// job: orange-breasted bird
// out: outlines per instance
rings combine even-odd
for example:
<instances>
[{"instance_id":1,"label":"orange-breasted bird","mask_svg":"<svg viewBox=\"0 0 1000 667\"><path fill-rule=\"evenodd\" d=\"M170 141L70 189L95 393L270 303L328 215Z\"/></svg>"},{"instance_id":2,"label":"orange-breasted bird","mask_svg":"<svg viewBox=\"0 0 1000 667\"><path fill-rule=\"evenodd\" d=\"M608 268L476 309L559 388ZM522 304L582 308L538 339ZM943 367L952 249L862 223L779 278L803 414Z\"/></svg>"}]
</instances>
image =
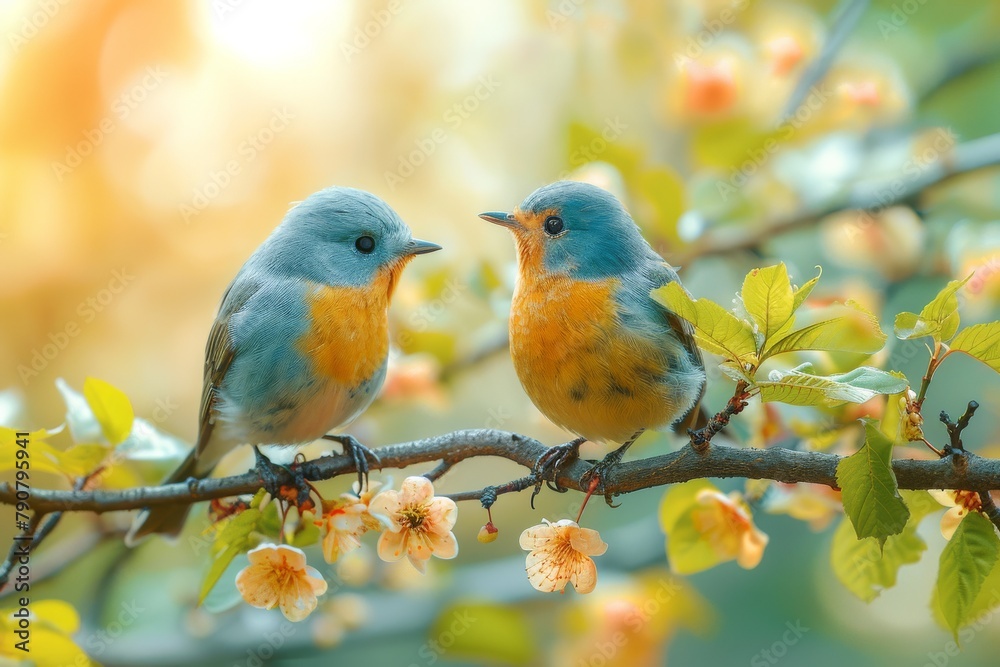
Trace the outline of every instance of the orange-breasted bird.
<instances>
[{"instance_id":1,"label":"orange-breasted bird","mask_svg":"<svg viewBox=\"0 0 1000 667\"><path fill-rule=\"evenodd\" d=\"M620 444L593 472L602 472L619 461L629 446L647 429L661 430L676 424L686 426L696 418L706 382L703 361L690 324L651 298L650 291L679 279L675 271L647 243L629 214L613 195L591 184L562 180L538 189L527 197L512 213L488 212L479 217L508 228L515 238L519 268L509 321L511 355L519 380L533 403L554 423L580 437L550 450L535 465L540 477L577 454L585 441Z\"/></svg>"},{"instance_id":2,"label":"orange-breasted bird","mask_svg":"<svg viewBox=\"0 0 1000 667\"><path fill-rule=\"evenodd\" d=\"M353 437L326 435L354 419L373 401L385 377L389 346L387 309L403 268L416 255L440 250L438 245L412 238L410 229L384 201L366 191L332 186L316 193L292 208L278 227L248 259L225 292L207 343L197 445L164 484L208 476L225 453L242 444L299 446L324 437L341 443L354 459L359 476L368 471L367 457L378 458ZM188 507L163 506L141 512L126 538L130 545L149 533L178 534L183 525Z\"/></svg>"}]
</instances>

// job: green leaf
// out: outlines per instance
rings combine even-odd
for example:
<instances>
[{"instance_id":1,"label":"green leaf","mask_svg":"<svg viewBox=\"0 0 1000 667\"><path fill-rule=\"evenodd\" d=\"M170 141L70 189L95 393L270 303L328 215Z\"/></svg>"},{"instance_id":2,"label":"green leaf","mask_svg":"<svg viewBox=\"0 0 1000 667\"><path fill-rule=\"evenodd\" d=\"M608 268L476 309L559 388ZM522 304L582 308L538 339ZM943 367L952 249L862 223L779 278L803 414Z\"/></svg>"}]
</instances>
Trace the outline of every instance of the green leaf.
<instances>
[{"instance_id":1,"label":"green leaf","mask_svg":"<svg viewBox=\"0 0 1000 667\"><path fill-rule=\"evenodd\" d=\"M824 310L822 314L829 317L794 331L776 340L766 348L762 357L765 358L788 352L810 350L818 350L873 354L882 348L887 337L880 327L877 319L872 313L856 302L850 300L845 304L836 304Z\"/></svg>"},{"instance_id":2,"label":"green leaf","mask_svg":"<svg viewBox=\"0 0 1000 667\"><path fill-rule=\"evenodd\" d=\"M111 450L109 446L102 444L83 443L75 445L60 454L59 463L61 470L72 477L83 477L93 472L104 462Z\"/></svg>"},{"instance_id":3,"label":"green leaf","mask_svg":"<svg viewBox=\"0 0 1000 667\"><path fill-rule=\"evenodd\" d=\"M822 275L822 268L817 266L816 268L819 269L819 275L811 279L795 290L793 294L793 311L797 311L802 305L811 293L813 289Z\"/></svg>"},{"instance_id":4,"label":"green leaf","mask_svg":"<svg viewBox=\"0 0 1000 667\"><path fill-rule=\"evenodd\" d=\"M842 500L846 514L850 518L858 538L873 537L877 539L881 548L888 536L899 534L907 524L910 512L899 493L891 463L893 444L879 431L877 422L865 418L865 443L858 452L841 460L837 468L837 482L842 490Z\"/></svg>"},{"instance_id":5,"label":"green leaf","mask_svg":"<svg viewBox=\"0 0 1000 667\"><path fill-rule=\"evenodd\" d=\"M134 420L134 412L130 401L123 392L107 382L89 376L84 383L83 392L88 404L101 427L105 437L112 446L116 446L125 440L131 431Z\"/></svg>"},{"instance_id":6,"label":"green leaf","mask_svg":"<svg viewBox=\"0 0 1000 667\"><path fill-rule=\"evenodd\" d=\"M529 665L537 654L538 648L532 627L523 611L513 606L484 603L458 603L445 608L430 627L430 636L436 639L444 657L465 662L488 663L507 665ZM447 637L450 641L446 644L442 637Z\"/></svg>"},{"instance_id":7,"label":"green leaf","mask_svg":"<svg viewBox=\"0 0 1000 667\"><path fill-rule=\"evenodd\" d=\"M973 612L984 583L1000 557L1000 543L992 523L978 512L969 512L962 521L941 554L935 593L936 602L946 624L957 640L959 629L973 619Z\"/></svg>"},{"instance_id":8,"label":"green leaf","mask_svg":"<svg viewBox=\"0 0 1000 667\"><path fill-rule=\"evenodd\" d=\"M235 557L251 548L252 544L251 534L255 532L262 512L254 506L225 521L225 525L218 531L211 549L213 560L201 588L199 599L199 604L201 604Z\"/></svg>"},{"instance_id":9,"label":"green leaf","mask_svg":"<svg viewBox=\"0 0 1000 667\"><path fill-rule=\"evenodd\" d=\"M980 361L1000 373L1000 322L992 322L969 326L962 330L950 344L951 351L962 352Z\"/></svg>"},{"instance_id":10,"label":"green leaf","mask_svg":"<svg viewBox=\"0 0 1000 667\"><path fill-rule=\"evenodd\" d=\"M59 464L62 452L50 445L46 440L49 434L43 429L29 433L27 438L18 438L16 430L5 427L0 427L0 472L16 469L19 460L17 451L22 449L27 452L26 456L30 462L30 470L36 472L47 472L62 475L68 474L63 470ZM19 446L18 441L24 442L24 447Z\"/></svg>"},{"instance_id":11,"label":"green leaf","mask_svg":"<svg viewBox=\"0 0 1000 667\"><path fill-rule=\"evenodd\" d=\"M687 320L694 326L696 339L700 346L710 352L732 360L756 362L756 342L749 324L741 320L718 304L706 299L693 300L678 283L674 282L651 292L651 296L658 302L679 316Z\"/></svg>"},{"instance_id":12,"label":"green leaf","mask_svg":"<svg viewBox=\"0 0 1000 667\"><path fill-rule=\"evenodd\" d=\"M845 517L838 526L833 538L831 553L831 566L836 576L849 591L865 602L871 602L883 591L895 585L899 568L904 565L918 562L926 548L926 544L916 531L923 517L941 508L930 495L923 491L915 492L901 491L910 511L910 516L902 532L888 537L880 550L877 539L870 537L859 540L849 518Z\"/></svg>"},{"instance_id":13,"label":"green leaf","mask_svg":"<svg viewBox=\"0 0 1000 667\"><path fill-rule=\"evenodd\" d=\"M781 402L793 405L814 406L834 406L849 402L854 403L864 403L877 395L899 393L906 388L907 382L881 370L869 367L860 367L844 374L827 376L813 375L794 370L783 373L772 372L768 381L757 382L755 386L759 389L761 402Z\"/></svg>"},{"instance_id":14,"label":"green leaf","mask_svg":"<svg viewBox=\"0 0 1000 667\"><path fill-rule=\"evenodd\" d=\"M951 281L924 307L919 315L908 312L898 313L895 322L895 333L898 338L906 340L930 335L937 342L947 341L956 333L960 322L957 292L972 277L971 273L962 281Z\"/></svg>"},{"instance_id":15,"label":"green leaf","mask_svg":"<svg viewBox=\"0 0 1000 667\"><path fill-rule=\"evenodd\" d=\"M794 298L791 285L784 262L770 267L755 269L747 274L743 283L741 295L745 309L756 324L765 341L781 329L792 318Z\"/></svg>"}]
</instances>

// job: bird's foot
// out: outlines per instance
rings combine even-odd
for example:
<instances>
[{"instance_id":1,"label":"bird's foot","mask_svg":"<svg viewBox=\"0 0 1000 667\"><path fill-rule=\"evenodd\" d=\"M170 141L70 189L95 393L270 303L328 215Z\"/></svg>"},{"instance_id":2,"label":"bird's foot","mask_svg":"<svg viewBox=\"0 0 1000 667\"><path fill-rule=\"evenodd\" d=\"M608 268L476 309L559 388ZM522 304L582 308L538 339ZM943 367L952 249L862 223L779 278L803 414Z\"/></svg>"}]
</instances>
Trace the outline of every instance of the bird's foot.
<instances>
[{"instance_id":1,"label":"bird's foot","mask_svg":"<svg viewBox=\"0 0 1000 667\"><path fill-rule=\"evenodd\" d=\"M567 489L558 484L558 474L561 468L573 459L578 457L581 445L586 442L586 438L580 437L566 443L551 447L537 459L533 467L533 471L536 481L530 501L532 509L535 496L539 495L543 480L550 489L563 494ZM551 473L551 480L546 479Z\"/></svg>"},{"instance_id":2,"label":"bird's foot","mask_svg":"<svg viewBox=\"0 0 1000 667\"><path fill-rule=\"evenodd\" d=\"M381 470L381 460L375 452L361 443L354 437L350 435L333 435L327 434L322 438L341 444L344 449L344 454L352 457L358 476L359 492L367 487L369 470L369 458L374 467Z\"/></svg>"},{"instance_id":3,"label":"bird's foot","mask_svg":"<svg viewBox=\"0 0 1000 667\"><path fill-rule=\"evenodd\" d=\"M596 493L604 495L605 501L610 507L618 507L619 505L614 504L612 498L611 494L605 491L605 483L613 469L619 465L628 447L620 447L610 453L581 476L581 482L590 486L590 493Z\"/></svg>"},{"instance_id":4,"label":"bird's foot","mask_svg":"<svg viewBox=\"0 0 1000 667\"><path fill-rule=\"evenodd\" d=\"M263 487L272 497L283 500L295 505L302 511L313 509L315 505L311 497L312 487L307 479L303 468L297 465L286 466L274 463L260 451L259 447L254 446L254 450L256 462L255 469L261 479ZM283 483L290 478L291 484Z\"/></svg>"}]
</instances>

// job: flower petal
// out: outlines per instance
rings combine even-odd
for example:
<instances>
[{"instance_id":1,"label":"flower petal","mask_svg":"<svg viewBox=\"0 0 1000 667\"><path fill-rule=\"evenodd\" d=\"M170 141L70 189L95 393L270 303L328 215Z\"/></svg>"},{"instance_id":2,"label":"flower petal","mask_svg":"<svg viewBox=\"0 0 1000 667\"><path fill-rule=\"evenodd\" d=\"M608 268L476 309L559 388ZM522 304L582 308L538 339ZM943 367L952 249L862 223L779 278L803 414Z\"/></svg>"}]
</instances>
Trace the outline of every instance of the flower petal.
<instances>
[{"instance_id":1,"label":"flower petal","mask_svg":"<svg viewBox=\"0 0 1000 667\"><path fill-rule=\"evenodd\" d=\"M967 512L964 507L954 506L945 512L941 519L940 529L942 534L946 540L950 540Z\"/></svg>"},{"instance_id":2,"label":"flower petal","mask_svg":"<svg viewBox=\"0 0 1000 667\"><path fill-rule=\"evenodd\" d=\"M752 527L742 534L740 546L739 550L736 556L737 564L744 569L753 569L760 563L766 546L769 540L768 536L754 527Z\"/></svg>"},{"instance_id":3,"label":"flower petal","mask_svg":"<svg viewBox=\"0 0 1000 667\"><path fill-rule=\"evenodd\" d=\"M435 532L442 533L449 532L454 526L457 520L458 509L456 504L452 499L444 497L434 497L427 506L428 510L427 520L431 521L431 530Z\"/></svg>"},{"instance_id":4,"label":"flower petal","mask_svg":"<svg viewBox=\"0 0 1000 667\"><path fill-rule=\"evenodd\" d=\"M371 501L368 507L369 513L382 521L387 528L396 531L400 531L401 527L395 518L398 514L402 506L399 492L392 490L386 490L375 496Z\"/></svg>"},{"instance_id":5,"label":"flower petal","mask_svg":"<svg viewBox=\"0 0 1000 667\"><path fill-rule=\"evenodd\" d=\"M244 600L253 607L267 609L273 608L278 602L279 594L277 582L273 574L273 569L266 565L251 565L238 572L236 579L236 586Z\"/></svg>"},{"instance_id":6,"label":"flower petal","mask_svg":"<svg viewBox=\"0 0 1000 667\"><path fill-rule=\"evenodd\" d=\"M434 556L443 559L452 559L456 557L459 549L457 541L453 533L449 532L444 534L430 534L427 536Z\"/></svg>"},{"instance_id":7,"label":"flower petal","mask_svg":"<svg viewBox=\"0 0 1000 667\"><path fill-rule=\"evenodd\" d=\"M522 549L529 551L542 548L555 538L555 529L547 524L539 524L528 528L523 531L519 538L519 544Z\"/></svg>"},{"instance_id":8,"label":"flower petal","mask_svg":"<svg viewBox=\"0 0 1000 667\"><path fill-rule=\"evenodd\" d=\"M377 553L380 559L387 562L392 562L400 560L406 552L406 547L405 542L410 531L403 531L395 532L388 529L382 533L377 544Z\"/></svg>"},{"instance_id":9,"label":"flower petal","mask_svg":"<svg viewBox=\"0 0 1000 667\"><path fill-rule=\"evenodd\" d=\"M932 489L927 491L937 502L945 507L956 507L956 492L952 490L946 490Z\"/></svg>"},{"instance_id":10,"label":"flower petal","mask_svg":"<svg viewBox=\"0 0 1000 667\"><path fill-rule=\"evenodd\" d=\"M598 531L592 529L580 528L570 530L570 543L573 549L582 554L589 556L598 556L602 555L607 551L608 545L602 540Z\"/></svg>"},{"instance_id":11,"label":"flower petal","mask_svg":"<svg viewBox=\"0 0 1000 667\"><path fill-rule=\"evenodd\" d=\"M595 563L591 558L584 556L580 556L567 566L572 572L570 580L577 592L583 594L589 593L595 588L597 580L597 571Z\"/></svg>"},{"instance_id":12,"label":"flower petal","mask_svg":"<svg viewBox=\"0 0 1000 667\"><path fill-rule=\"evenodd\" d=\"M401 486L400 495L402 505L426 505L434 496L434 491L432 482L425 477L421 476L410 476L405 479Z\"/></svg>"},{"instance_id":13,"label":"flower petal","mask_svg":"<svg viewBox=\"0 0 1000 667\"><path fill-rule=\"evenodd\" d=\"M561 567L560 563L549 550L542 549L530 552L526 558L526 570L529 581L535 589L544 592L553 592L563 590L570 579L571 573Z\"/></svg>"}]
</instances>

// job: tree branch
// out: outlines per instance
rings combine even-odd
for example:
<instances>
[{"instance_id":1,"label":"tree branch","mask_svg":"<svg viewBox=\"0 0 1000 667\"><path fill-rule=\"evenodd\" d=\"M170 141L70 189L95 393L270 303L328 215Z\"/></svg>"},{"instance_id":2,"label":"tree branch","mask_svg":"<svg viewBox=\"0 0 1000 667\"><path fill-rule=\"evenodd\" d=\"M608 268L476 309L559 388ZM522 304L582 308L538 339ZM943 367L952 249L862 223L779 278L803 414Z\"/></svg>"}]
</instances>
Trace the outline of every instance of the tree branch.
<instances>
[{"instance_id":1,"label":"tree branch","mask_svg":"<svg viewBox=\"0 0 1000 667\"><path fill-rule=\"evenodd\" d=\"M687 445L672 453L624 463L604 479L605 490L614 495L705 477L768 479L786 483L815 483L836 487L836 468L842 457L830 453L802 452L778 447L760 450L713 445L703 455ZM149 506L190 504L205 500L255 492L262 485L259 475L252 471L241 475L186 483L118 490L68 491L33 490L31 505L34 512L81 511L103 512L136 509ZM457 463L470 458L489 456L505 458L530 469L547 447L537 440L498 430L478 429L459 431L411 442L383 447L378 450L384 468L401 469L420 463L447 460ZM962 453L967 464L956 465L951 456L937 460L898 459L892 463L900 488L909 489L945 488L975 491L1000 489L1000 460L983 458L971 453ZM338 455L324 457L302 464L302 472L311 482L355 472L351 457ZM580 479L591 466L585 461L576 460L561 469L557 482L567 488L582 491L587 489ZM0 484L0 504L16 503L15 491L8 483ZM457 499L480 499L484 491L455 493ZM520 490L521 484L507 484L511 491Z\"/></svg>"},{"instance_id":2,"label":"tree branch","mask_svg":"<svg viewBox=\"0 0 1000 667\"><path fill-rule=\"evenodd\" d=\"M846 210L880 211L895 204L909 200L926 189L956 176L987 167L1000 165L1000 132L956 145L949 154L942 155L940 159L923 167L919 175L906 183L899 177L872 183L857 183L840 196L819 204L807 206L791 215L776 218L745 232L730 225L714 233L708 232L682 257L677 258L677 263L684 265L697 258L753 249L775 236L807 226L828 215Z\"/></svg>"}]
</instances>

